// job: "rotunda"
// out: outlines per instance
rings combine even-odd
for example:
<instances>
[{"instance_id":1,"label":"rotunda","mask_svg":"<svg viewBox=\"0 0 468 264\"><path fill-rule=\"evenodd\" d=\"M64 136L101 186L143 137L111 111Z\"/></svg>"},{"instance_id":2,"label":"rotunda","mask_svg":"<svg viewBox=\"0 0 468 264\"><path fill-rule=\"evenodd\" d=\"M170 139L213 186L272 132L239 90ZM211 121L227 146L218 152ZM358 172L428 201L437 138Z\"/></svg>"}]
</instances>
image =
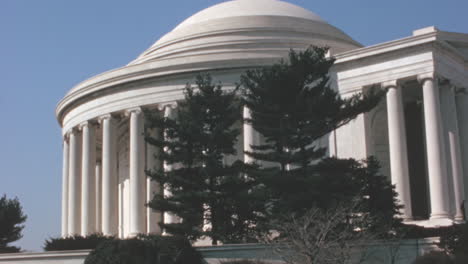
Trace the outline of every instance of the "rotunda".
<instances>
[{"instance_id":1,"label":"rotunda","mask_svg":"<svg viewBox=\"0 0 468 264\"><path fill-rule=\"evenodd\" d=\"M432 153L445 147L443 138L444 128L436 126L437 135L426 135L427 144L428 165L446 169L435 174L429 169L426 185L432 193L422 202L414 202L410 196L409 157L395 154L398 149L406 153L405 116L401 116L402 98L401 86L407 86L403 97L423 98L416 90L420 80L424 88L424 100L430 98L426 94L438 90L435 78L444 74L442 70L435 74L434 69L429 67L425 54L433 52L428 45L440 31L426 29L403 41L385 43L370 47L364 47L339 29L329 24L314 13L289 3L277 0L233 0L210 7L191 16L161 38L128 65L97 75L73 87L59 103L56 109L56 116L62 128L63 148L62 236L100 232L106 235L130 236L140 233L160 233L158 221L177 221L173 217L149 210L145 204L161 187L147 179L144 170L157 165L152 157L156 150L145 144L142 134L144 125L142 108L151 108L168 117L173 116L178 100L182 100L185 84L193 83L196 73L209 73L226 88L234 87L240 75L250 68L272 64L285 57L290 49L301 50L313 45L330 47L330 53L338 58L331 83L344 96L376 84L388 87L392 92L383 112L379 110L359 118L350 125L331 134L324 141L330 148L330 155L360 158L373 154L379 157L396 185L402 202L407 205L404 214L407 219L413 219L411 205L431 201L431 218L450 221L461 215L457 207L462 200L463 179L462 150L468 149L468 143L459 142L457 126L457 144L446 150L459 156L444 158L433 157ZM249 125L244 125L242 137L239 141L239 153L260 139ZM459 67L445 75L452 80L455 87L467 79L467 71ZM442 124L439 101L434 101L436 114L429 108L425 118L432 118L428 124ZM373 120L384 120L385 135L380 135ZM447 164L458 158L457 170L447 173ZM434 151L430 150L434 142L438 143ZM459 37L463 41L468 39L465 34ZM466 107L462 97L460 107ZM468 129L464 124L459 129ZM437 41L445 41L442 36Z\"/></svg>"}]
</instances>

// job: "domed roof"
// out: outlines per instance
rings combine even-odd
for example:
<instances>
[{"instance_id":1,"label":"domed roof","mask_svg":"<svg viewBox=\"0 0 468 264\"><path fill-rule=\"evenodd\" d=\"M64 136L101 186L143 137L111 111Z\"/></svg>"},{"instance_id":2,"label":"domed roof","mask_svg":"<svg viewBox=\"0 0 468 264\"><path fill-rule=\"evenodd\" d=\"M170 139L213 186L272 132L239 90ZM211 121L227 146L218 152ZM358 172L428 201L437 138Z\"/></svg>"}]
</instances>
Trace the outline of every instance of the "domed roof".
<instances>
[{"instance_id":1,"label":"domed roof","mask_svg":"<svg viewBox=\"0 0 468 264\"><path fill-rule=\"evenodd\" d=\"M275 0L235 0L218 4L203 10L193 15L177 26L174 30L180 29L185 26L191 25L205 21L216 19L219 19L231 17L252 16L283 16L294 17L317 21L324 22L319 16L303 8L286 2Z\"/></svg>"},{"instance_id":2,"label":"domed roof","mask_svg":"<svg viewBox=\"0 0 468 264\"><path fill-rule=\"evenodd\" d=\"M330 47L331 55L363 47L339 29L322 20L319 16L305 9L280 0L234 0L219 4L201 11L187 19L161 38L137 58L126 66L100 74L82 82L71 89L57 107L57 118L68 128L99 114L95 107L107 101L105 94L119 93L118 100L106 104L106 111L115 110L153 103L157 100L166 100L180 94L180 88L171 82L180 78L184 79L195 72L216 72L231 80L236 80L246 69L273 64L286 57L290 50L303 50L313 45ZM170 83L168 86L143 99L135 94L147 94L146 89L139 89L126 93L120 92L136 85L147 88L156 80ZM89 100L95 100L90 102L92 108L82 108L81 104ZM153 91L157 87L152 87L148 91ZM75 118L83 115L83 119ZM79 112L83 109L88 109L84 112Z\"/></svg>"},{"instance_id":3,"label":"domed roof","mask_svg":"<svg viewBox=\"0 0 468 264\"><path fill-rule=\"evenodd\" d=\"M143 62L183 58L190 61L197 60L197 57L206 61L206 55L225 54L236 51L241 52L255 51L262 57L265 52L281 54L280 58L291 49L302 49L311 45L322 46L328 46L335 53L357 48L362 46L337 28L329 24L312 12L287 2L276 0L233 0L218 4L198 12L184 21L167 34L161 38L129 65L139 64ZM238 58L239 54L232 56Z\"/></svg>"}]
</instances>

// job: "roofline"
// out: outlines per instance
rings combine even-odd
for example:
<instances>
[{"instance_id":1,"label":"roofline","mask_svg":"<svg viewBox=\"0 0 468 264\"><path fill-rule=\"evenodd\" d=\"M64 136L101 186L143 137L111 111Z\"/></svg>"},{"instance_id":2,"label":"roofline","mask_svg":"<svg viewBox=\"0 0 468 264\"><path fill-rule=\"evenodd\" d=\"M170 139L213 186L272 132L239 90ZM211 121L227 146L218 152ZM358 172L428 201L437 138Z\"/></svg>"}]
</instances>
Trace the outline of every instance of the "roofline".
<instances>
[{"instance_id":1,"label":"roofline","mask_svg":"<svg viewBox=\"0 0 468 264\"><path fill-rule=\"evenodd\" d=\"M446 41L455 41L468 42L468 34L462 33L457 33L441 31L433 26L413 31L413 35L408 37L377 44L340 53L335 55L336 60L335 63L338 64L345 63L356 60L372 56L390 52L404 48L412 47L433 42L437 42L459 56L466 59L464 54L461 53L456 49L447 43Z\"/></svg>"}]
</instances>

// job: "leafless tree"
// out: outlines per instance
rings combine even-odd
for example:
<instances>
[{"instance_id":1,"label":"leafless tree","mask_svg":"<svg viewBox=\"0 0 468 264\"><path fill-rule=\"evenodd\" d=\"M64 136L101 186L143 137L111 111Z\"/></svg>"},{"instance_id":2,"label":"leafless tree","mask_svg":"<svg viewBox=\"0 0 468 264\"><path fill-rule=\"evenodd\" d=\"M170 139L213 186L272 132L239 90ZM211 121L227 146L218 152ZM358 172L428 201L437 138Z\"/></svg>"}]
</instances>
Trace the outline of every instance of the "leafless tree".
<instances>
[{"instance_id":1,"label":"leafless tree","mask_svg":"<svg viewBox=\"0 0 468 264\"><path fill-rule=\"evenodd\" d=\"M331 209L326 210L318 208L313 208L309 210L304 214L298 217L293 215L284 218L284 220L273 223L276 236L271 236L265 240L273 249L286 263L293 264L337 264L362 263L366 258L366 254L365 245L376 238L375 234L359 227L365 227L368 220L368 216L359 213L359 203L358 200L340 204Z\"/></svg>"}]
</instances>

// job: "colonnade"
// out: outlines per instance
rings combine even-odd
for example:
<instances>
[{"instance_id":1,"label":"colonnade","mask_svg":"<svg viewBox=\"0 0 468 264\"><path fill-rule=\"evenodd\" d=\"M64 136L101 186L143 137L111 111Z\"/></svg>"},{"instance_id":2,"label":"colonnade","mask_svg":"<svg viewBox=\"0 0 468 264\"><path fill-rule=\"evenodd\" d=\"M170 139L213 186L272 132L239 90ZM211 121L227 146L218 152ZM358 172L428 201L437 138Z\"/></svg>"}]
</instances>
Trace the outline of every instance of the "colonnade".
<instances>
[{"instance_id":1,"label":"colonnade","mask_svg":"<svg viewBox=\"0 0 468 264\"><path fill-rule=\"evenodd\" d=\"M158 221L173 222L178 221L174 216L154 211L144 205L152 198L154 193L162 190L160 185L146 177L145 168L163 167L166 171L172 169L171 165L161 163L153 157L158 151L155 147L145 144L143 133L144 127L143 113L140 108L133 108L120 113L106 114L96 119L85 122L65 133L63 144L63 161L62 236L79 234L84 235L100 232L106 235L117 235L119 222L117 156L117 120L122 119L129 122L129 233L129 237L141 233L162 233ZM442 224L448 223L453 220L461 222L464 218L462 206L465 197L463 172L467 173L468 165L468 122L458 122L468 118L468 95L456 96L454 86L440 86L434 74L418 75L423 95L425 136L431 213L430 220ZM392 184L396 186L399 202L405 206L401 211L402 217L407 220L412 219L410 180L408 165L407 145L402 88L398 80L382 83L382 87L388 90L386 97L387 107L391 177ZM248 123L243 125L243 142L245 151L251 150L250 146L259 142L259 136ZM174 118L174 105L161 108L167 118ZM250 118L249 109L244 109L244 118ZM98 137L101 144L100 153L98 153ZM245 155L244 159L247 163L251 157ZM164 190L164 195L171 195L168 190ZM159 134L156 130L149 133ZM97 132L103 133L99 138Z\"/></svg>"},{"instance_id":2,"label":"colonnade","mask_svg":"<svg viewBox=\"0 0 468 264\"><path fill-rule=\"evenodd\" d=\"M154 193L160 192L161 187L145 175L145 168L153 168L160 165L154 156L158 151L154 146L144 144L144 120L142 110L138 107L119 113L106 114L96 119L85 122L65 133L63 144L62 226L62 236L80 235L84 236L99 232L105 235L118 235L118 207L118 168L117 123L120 118L129 123L129 169L128 173L130 182L129 230L128 235L132 236L142 233L162 233L158 223L164 220L161 214L144 205L152 199ZM97 132L102 131L101 153L97 153ZM169 106L165 108L173 108Z\"/></svg>"},{"instance_id":3,"label":"colonnade","mask_svg":"<svg viewBox=\"0 0 468 264\"><path fill-rule=\"evenodd\" d=\"M430 218L433 224L449 224L453 221L460 221L464 220L462 205L465 198L462 156L458 119L466 121L457 114L458 111L466 111L468 104L467 98L457 100L454 90L455 88L448 83L444 85L439 85L439 78L433 73L420 75L417 78L422 90L423 98L424 126L425 135L430 207L431 211ZM396 81L382 83L382 87L388 90L386 98L387 107L391 177L392 182L396 187L399 202L405 206L401 211L402 218L408 220L412 219L411 199L406 136L404 108L401 85ZM466 149L465 162L467 162L468 149ZM422 189L426 186L417 186Z\"/></svg>"}]
</instances>

